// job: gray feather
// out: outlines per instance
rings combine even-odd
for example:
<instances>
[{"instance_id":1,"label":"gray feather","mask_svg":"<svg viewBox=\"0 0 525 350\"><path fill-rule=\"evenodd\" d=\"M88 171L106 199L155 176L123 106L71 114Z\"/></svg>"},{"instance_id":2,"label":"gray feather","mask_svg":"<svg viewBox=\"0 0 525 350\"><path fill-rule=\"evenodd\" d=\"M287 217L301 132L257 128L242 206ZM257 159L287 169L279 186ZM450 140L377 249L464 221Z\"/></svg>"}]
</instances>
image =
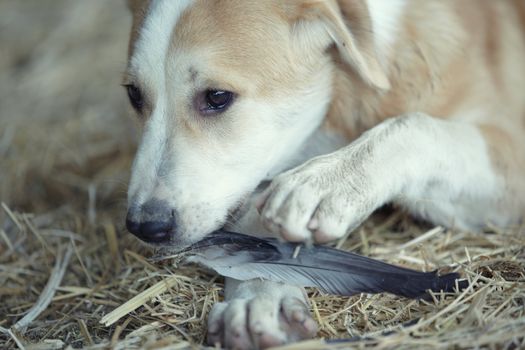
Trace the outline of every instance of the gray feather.
<instances>
[{"instance_id":1,"label":"gray feather","mask_svg":"<svg viewBox=\"0 0 525 350\"><path fill-rule=\"evenodd\" d=\"M412 298L421 298L427 296L427 290L452 292L460 275L454 273L440 276L435 272L421 272L396 266L352 253L323 246L302 247L294 257L297 244L279 242L274 239L264 239L223 231L217 231L184 251L189 256L188 261L203 265L221 275L239 280L246 280L259 278L307 287L317 287L330 294L345 295L353 295L359 293L377 293L386 292ZM465 281L460 281L459 288L465 287Z\"/></svg>"}]
</instances>

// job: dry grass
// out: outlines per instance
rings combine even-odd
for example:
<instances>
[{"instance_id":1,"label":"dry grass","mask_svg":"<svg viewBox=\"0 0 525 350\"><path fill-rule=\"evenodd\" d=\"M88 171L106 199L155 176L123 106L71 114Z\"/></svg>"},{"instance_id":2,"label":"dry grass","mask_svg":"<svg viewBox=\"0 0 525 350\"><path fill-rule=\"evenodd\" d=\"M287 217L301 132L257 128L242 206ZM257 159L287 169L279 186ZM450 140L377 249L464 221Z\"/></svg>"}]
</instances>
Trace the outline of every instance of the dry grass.
<instances>
[{"instance_id":1,"label":"dry grass","mask_svg":"<svg viewBox=\"0 0 525 350\"><path fill-rule=\"evenodd\" d=\"M121 1L27 0L0 0L0 198L3 203L0 213L0 348L59 349L66 347L133 349L177 349L204 342L206 316L212 304L221 298L222 279L194 268L175 269L166 264L153 264L148 261L151 252L126 234L123 228L126 183L135 140L132 122L126 118L126 103L118 85L125 58L128 16ZM395 211L378 214L351 236L339 242L339 246L407 266L427 270L445 266L460 271L473 282L470 288L453 297L437 298L430 302L408 300L387 295L363 295L346 298L327 296L311 290L312 310L320 325L319 337L330 339L355 337L352 343L323 345L319 340L289 347L292 349L343 348L373 346L380 348L486 348L509 349L525 347L525 229L477 235L426 227ZM133 298L135 304L123 312L120 319L109 327L100 323L103 317Z\"/></svg>"}]
</instances>

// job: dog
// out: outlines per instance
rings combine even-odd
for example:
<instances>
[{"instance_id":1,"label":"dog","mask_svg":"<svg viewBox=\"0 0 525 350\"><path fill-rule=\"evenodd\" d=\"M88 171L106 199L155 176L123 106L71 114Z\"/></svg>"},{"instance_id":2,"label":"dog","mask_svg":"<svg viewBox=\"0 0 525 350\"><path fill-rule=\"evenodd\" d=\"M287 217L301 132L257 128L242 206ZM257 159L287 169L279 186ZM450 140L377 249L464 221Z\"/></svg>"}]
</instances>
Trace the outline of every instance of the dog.
<instances>
[{"instance_id":1,"label":"dog","mask_svg":"<svg viewBox=\"0 0 525 350\"><path fill-rule=\"evenodd\" d=\"M128 196L127 229L142 240L155 245L188 246L215 230L233 222L251 232L263 229L287 241L325 243L351 232L379 207L391 201L409 210L413 215L439 225L471 231L520 225L525 212L525 3L520 0L424 0L127 0L133 16L128 63L124 81L130 101L143 127L143 136L134 161ZM264 348L315 336L316 326L308 311L306 295L300 288L261 281L226 281L225 301L214 306L208 319L208 342L232 348ZM272 181L260 194L255 191L263 181Z\"/></svg>"}]
</instances>

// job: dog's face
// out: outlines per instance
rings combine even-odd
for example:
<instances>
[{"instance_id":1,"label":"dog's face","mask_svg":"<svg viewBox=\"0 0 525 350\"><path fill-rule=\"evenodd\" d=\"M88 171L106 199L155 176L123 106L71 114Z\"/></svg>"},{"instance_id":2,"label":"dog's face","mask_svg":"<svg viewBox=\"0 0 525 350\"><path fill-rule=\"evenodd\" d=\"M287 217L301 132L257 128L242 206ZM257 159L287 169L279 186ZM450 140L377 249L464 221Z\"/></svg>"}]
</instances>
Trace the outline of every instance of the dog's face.
<instances>
[{"instance_id":1,"label":"dog's face","mask_svg":"<svg viewBox=\"0 0 525 350\"><path fill-rule=\"evenodd\" d=\"M135 20L125 81L131 103L143 125L143 136L133 167L128 197L129 205L127 224L129 230L147 242L177 245L187 245L200 239L208 233L223 226L231 213L249 196L261 181L284 169L322 120L330 102L333 64L326 50L333 38L323 25L313 20L299 23L293 17L297 12L296 6L280 1L160 0L147 2L132 2Z\"/></svg>"}]
</instances>

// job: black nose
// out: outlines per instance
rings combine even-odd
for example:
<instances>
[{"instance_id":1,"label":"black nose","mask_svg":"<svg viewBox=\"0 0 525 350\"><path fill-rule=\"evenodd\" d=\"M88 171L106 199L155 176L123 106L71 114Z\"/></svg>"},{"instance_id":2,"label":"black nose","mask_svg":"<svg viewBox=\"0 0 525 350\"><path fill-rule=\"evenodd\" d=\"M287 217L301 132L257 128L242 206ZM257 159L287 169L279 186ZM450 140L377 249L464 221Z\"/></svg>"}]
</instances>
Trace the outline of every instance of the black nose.
<instances>
[{"instance_id":1,"label":"black nose","mask_svg":"<svg viewBox=\"0 0 525 350\"><path fill-rule=\"evenodd\" d=\"M175 222L174 211L164 202L155 200L144 203L140 208L132 207L128 210L126 221L126 226L129 232L145 242L150 243L166 243L170 241L171 235L175 229Z\"/></svg>"}]
</instances>

